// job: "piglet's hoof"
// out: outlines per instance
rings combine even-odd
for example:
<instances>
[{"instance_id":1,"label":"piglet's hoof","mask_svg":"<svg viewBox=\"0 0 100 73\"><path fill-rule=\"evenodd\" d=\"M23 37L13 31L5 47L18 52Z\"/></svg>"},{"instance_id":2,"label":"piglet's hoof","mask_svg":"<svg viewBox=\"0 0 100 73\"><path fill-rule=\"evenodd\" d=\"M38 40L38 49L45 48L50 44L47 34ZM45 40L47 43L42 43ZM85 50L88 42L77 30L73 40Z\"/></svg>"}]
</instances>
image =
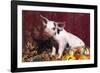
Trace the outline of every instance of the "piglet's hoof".
<instances>
[{"instance_id":1,"label":"piglet's hoof","mask_svg":"<svg viewBox=\"0 0 100 73\"><path fill-rule=\"evenodd\" d=\"M62 60L61 56L60 58L58 57L57 57L56 60Z\"/></svg>"},{"instance_id":2,"label":"piglet's hoof","mask_svg":"<svg viewBox=\"0 0 100 73\"><path fill-rule=\"evenodd\" d=\"M56 56L54 55L50 55L51 58Z\"/></svg>"},{"instance_id":3,"label":"piglet's hoof","mask_svg":"<svg viewBox=\"0 0 100 73\"><path fill-rule=\"evenodd\" d=\"M54 55L49 56L51 57L51 61L52 59L53 61L57 59L56 58Z\"/></svg>"},{"instance_id":4,"label":"piglet's hoof","mask_svg":"<svg viewBox=\"0 0 100 73\"><path fill-rule=\"evenodd\" d=\"M57 55L56 56L56 60L62 60L62 58Z\"/></svg>"}]
</instances>

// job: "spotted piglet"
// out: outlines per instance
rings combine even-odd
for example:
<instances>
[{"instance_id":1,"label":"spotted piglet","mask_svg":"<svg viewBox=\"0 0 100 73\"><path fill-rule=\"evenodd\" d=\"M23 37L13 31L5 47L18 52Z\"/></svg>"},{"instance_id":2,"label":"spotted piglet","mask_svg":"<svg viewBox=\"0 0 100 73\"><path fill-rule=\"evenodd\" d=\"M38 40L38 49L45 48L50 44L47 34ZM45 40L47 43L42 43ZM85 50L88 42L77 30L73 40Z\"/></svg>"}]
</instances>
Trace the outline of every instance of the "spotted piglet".
<instances>
[{"instance_id":1,"label":"spotted piglet","mask_svg":"<svg viewBox=\"0 0 100 73\"><path fill-rule=\"evenodd\" d=\"M48 35L52 37L57 41L58 45L58 55L57 59L60 59L65 48L66 49L71 49L82 46L85 46L85 44L80 38L76 36L71 33L67 32L64 28L64 26L58 26L61 24L65 25L61 22L58 22L52 21L41 15L40 15L42 18L43 19L42 22L45 27L44 30ZM52 55L55 55L55 52L56 50L54 46L52 50Z\"/></svg>"}]
</instances>

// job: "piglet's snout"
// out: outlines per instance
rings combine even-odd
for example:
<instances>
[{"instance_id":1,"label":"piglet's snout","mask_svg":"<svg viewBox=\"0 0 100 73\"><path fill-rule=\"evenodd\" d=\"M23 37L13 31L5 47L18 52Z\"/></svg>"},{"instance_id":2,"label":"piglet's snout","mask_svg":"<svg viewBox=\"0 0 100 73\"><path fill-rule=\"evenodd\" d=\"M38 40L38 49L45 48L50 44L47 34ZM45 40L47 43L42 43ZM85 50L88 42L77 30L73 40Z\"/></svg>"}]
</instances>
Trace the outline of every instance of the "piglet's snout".
<instances>
[{"instance_id":1,"label":"piglet's snout","mask_svg":"<svg viewBox=\"0 0 100 73\"><path fill-rule=\"evenodd\" d=\"M46 37L50 37L50 36L47 32L43 32L43 35Z\"/></svg>"}]
</instances>

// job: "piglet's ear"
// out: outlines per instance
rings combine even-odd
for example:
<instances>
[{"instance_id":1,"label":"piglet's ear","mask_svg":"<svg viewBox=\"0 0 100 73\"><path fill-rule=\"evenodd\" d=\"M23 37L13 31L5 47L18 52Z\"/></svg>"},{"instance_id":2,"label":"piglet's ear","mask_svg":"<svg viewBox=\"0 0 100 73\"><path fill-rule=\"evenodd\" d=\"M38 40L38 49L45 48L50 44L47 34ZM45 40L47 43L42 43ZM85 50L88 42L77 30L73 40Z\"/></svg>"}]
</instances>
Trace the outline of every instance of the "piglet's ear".
<instances>
[{"instance_id":1,"label":"piglet's ear","mask_svg":"<svg viewBox=\"0 0 100 73\"><path fill-rule=\"evenodd\" d=\"M65 27L65 22L58 22L58 29L61 30Z\"/></svg>"},{"instance_id":2,"label":"piglet's ear","mask_svg":"<svg viewBox=\"0 0 100 73\"><path fill-rule=\"evenodd\" d=\"M39 16L43 19L42 20L43 25L46 25L49 20L45 17L41 15Z\"/></svg>"}]
</instances>

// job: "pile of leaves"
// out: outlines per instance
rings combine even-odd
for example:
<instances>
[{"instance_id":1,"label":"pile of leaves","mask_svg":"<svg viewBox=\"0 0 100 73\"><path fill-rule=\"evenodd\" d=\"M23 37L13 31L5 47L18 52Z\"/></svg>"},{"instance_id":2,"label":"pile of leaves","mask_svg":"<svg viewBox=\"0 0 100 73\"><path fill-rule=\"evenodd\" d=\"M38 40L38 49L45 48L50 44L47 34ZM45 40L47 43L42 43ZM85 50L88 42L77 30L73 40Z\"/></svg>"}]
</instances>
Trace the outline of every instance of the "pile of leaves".
<instances>
[{"instance_id":1,"label":"pile of leaves","mask_svg":"<svg viewBox=\"0 0 100 73\"><path fill-rule=\"evenodd\" d=\"M44 51L40 54L38 54L38 49L37 51L38 47L34 42L34 44L30 42L26 42L28 43L24 46L26 47L22 49L22 62L30 62L45 61L50 61L63 60L67 60L65 61L70 60L86 60L90 59L90 49L89 48L85 46L83 47L79 47L72 49L67 49L69 50L65 49L64 51L61 58L59 59L57 59L58 54L54 55L56 56L51 56L51 49L46 50Z\"/></svg>"}]
</instances>

